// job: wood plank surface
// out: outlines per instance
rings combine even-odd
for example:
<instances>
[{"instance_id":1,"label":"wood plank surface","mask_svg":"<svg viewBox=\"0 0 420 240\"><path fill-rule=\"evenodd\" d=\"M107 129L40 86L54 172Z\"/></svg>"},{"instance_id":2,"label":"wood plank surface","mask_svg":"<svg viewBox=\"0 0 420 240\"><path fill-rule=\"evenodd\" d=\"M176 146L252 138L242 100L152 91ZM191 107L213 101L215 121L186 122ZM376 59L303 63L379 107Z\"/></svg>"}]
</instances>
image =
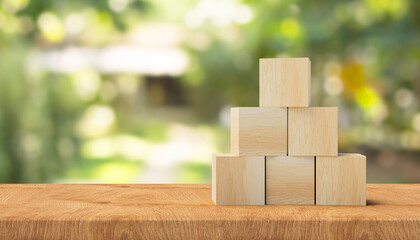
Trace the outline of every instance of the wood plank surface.
<instances>
[{"instance_id":1,"label":"wood plank surface","mask_svg":"<svg viewBox=\"0 0 420 240\"><path fill-rule=\"evenodd\" d=\"M269 206L215 206L211 199L211 185L0 185L0 239L345 239L420 239L420 184L412 185L367 185L367 206L319 206L291 205Z\"/></svg>"}]
</instances>

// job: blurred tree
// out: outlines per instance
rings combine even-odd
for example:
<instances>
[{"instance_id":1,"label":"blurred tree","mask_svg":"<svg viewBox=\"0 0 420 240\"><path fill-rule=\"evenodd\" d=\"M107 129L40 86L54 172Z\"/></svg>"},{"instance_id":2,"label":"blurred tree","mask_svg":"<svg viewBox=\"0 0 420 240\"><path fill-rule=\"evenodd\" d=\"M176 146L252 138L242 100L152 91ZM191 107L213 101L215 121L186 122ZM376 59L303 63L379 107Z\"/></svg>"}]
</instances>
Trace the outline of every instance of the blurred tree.
<instances>
[{"instance_id":1,"label":"blurred tree","mask_svg":"<svg viewBox=\"0 0 420 240\"><path fill-rule=\"evenodd\" d=\"M312 63L312 102L314 106L338 105L340 109L340 148L349 151L362 146L379 151L383 148L394 150L412 151L415 156L420 149L420 104L417 97L420 93L419 49L420 33L420 2L412 0L301 1L297 0L274 1L270 0L257 1L185 0L175 2L167 0L150 1L130 0L87 1L39 0L0 0L0 182L49 182L64 176L86 176L85 171L75 172L73 166L88 169L121 169L128 172L126 176L116 174L114 179L133 179L134 173L128 168L141 166L153 152L148 144L163 145L170 139L174 124L181 122L194 127L208 125L217 140L217 149L228 150L227 131L216 121L223 118L223 110L230 106L258 106L258 58L285 56L310 56ZM145 42L160 50L170 48L158 45L166 40L163 36L169 36L180 42L183 52L187 53L186 69L177 74L125 73L112 73L103 71L101 63L76 71L60 68L62 61L52 57L53 51L71 55L74 49L85 54L86 62L98 54L100 48L124 45L140 45ZM206 177L209 164L195 163L188 165L180 164L182 171L201 171ZM150 39L135 34L137 29L149 24L153 26ZM176 27L179 34L168 34L169 30L156 29L155 24L169 24ZM133 143L144 147L141 152L124 147ZM192 179L196 175L186 173L185 178ZM46 62L54 66L52 70L45 67ZM170 111L170 107L187 111ZM165 64L161 59L155 68ZM124 136L132 133L138 138ZM127 163L136 158L136 164ZM180 64L172 61L169 66ZM104 176L92 172L92 176Z\"/></svg>"}]
</instances>

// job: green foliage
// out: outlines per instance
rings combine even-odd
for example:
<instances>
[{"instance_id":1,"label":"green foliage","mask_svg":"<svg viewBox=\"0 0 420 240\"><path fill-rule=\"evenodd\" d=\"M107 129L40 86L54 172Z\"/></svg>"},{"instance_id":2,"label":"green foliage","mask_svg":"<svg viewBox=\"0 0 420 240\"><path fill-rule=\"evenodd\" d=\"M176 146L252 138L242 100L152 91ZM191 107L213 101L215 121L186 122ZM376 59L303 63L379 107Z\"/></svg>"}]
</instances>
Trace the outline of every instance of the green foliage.
<instances>
[{"instance_id":1,"label":"green foliage","mask_svg":"<svg viewBox=\"0 0 420 240\"><path fill-rule=\"evenodd\" d=\"M312 106L340 106L340 148L350 151L361 146L376 149L387 147L397 150L420 150L420 114L418 97L420 90L418 64L420 57L419 2L413 0L296 1L292 0L278 1L196 1L84 0L0 0L0 182L50 182L62 178L88 180L93 178L113 182L102 174L115 167L123 175L115 175L116 182L133 181L135 174L141 174L140 165L149 163L147 157L156 154L153 149L184 141L173 136L176 131L199 140L211 130L212 150L229 151L228 130L217 123L221 109L231 106L258 106L258 59L265 57L290 56L310 56L312 63ZM160 77L127 73L104 73L93 67L70 73L45 68L39 56L55 50L59 51L75 46L88 49L95 49L129 43L136 28L152 25L156 30L155 25L170 25L176 28L180 36L176 46L188 56L188 66L177 76L168 76L150 90L146 84ZM144 144L144 155L118 145L106 158L98 159L81 151L86 144L96 140L107 143ZM187 157L188 162L177 167L182 182L205 182L209 180L209 165ZM195 126L206 125L204 132ZM124 133L130 137L112 137ZM163 86L168 81L175 85ZM169 40L158 37L155 41Z\"/></svg>"},{"instance_id":2,"label":"green foliage","mask_svg":"<svg viewBox=\"0 0 420 240\"><path fill-rule=\"evenodd\" d=\"M193 182L198 183L208 183L211 178L211 168L212 167L207 164L193 163L186 163L179 167L178 173L178 177L177 182L184 183L189 183Z\"/></svg>"}]
</instances>

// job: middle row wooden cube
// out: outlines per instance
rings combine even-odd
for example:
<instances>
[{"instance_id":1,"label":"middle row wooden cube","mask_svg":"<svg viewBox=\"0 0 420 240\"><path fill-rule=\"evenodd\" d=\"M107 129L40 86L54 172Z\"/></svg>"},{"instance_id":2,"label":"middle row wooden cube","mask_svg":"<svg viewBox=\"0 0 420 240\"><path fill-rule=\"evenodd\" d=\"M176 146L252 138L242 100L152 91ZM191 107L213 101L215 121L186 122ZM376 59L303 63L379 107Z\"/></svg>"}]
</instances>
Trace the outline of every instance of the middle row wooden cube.
<instances>
[{"instance_id":1,"label":"middle row wooden cube","mask_svg":"<svg viewBox=\"0 0 420 240\"><path fill-rule=\"evenodd\" d=\"M284 156L288 155L293 156L337 156L338 152L338 112L336 107L285 108L240 107L231 109L231 153L240 156Z\"/></svg>"},{"instance_id":2,"label":"middle row wooden cube","mask_svg":"<svg viewBox=\"0 0 420 240\"><path fill-rule=\"evenodd\" d=\"M231 153L235 155L244 156L282 156L287 154L287 108L272 108L250 107L231 108Z\"/></svg>"}]
</instances>

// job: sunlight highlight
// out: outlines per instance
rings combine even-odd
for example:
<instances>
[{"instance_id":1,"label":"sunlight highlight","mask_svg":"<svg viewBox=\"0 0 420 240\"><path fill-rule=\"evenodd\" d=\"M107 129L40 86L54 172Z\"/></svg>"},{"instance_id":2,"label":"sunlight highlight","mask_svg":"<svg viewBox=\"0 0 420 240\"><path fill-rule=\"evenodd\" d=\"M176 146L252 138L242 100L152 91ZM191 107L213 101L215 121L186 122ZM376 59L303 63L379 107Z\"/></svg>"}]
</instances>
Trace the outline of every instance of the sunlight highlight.
<instances>
[{"instance_id":1,"label":"sunlight highlight","mask_svg":"<svg viewBox=\"0 0 420 240\"><path fill-rule=\"evenodd\" d=\"M52 42L59 42L63 40L65 36L65 33L63 24L61 21L54 13L50 12L44 12L39 16L38 21L38 25L41 31L43 36L48 40Z\"/></svg>"}]
</instances>

